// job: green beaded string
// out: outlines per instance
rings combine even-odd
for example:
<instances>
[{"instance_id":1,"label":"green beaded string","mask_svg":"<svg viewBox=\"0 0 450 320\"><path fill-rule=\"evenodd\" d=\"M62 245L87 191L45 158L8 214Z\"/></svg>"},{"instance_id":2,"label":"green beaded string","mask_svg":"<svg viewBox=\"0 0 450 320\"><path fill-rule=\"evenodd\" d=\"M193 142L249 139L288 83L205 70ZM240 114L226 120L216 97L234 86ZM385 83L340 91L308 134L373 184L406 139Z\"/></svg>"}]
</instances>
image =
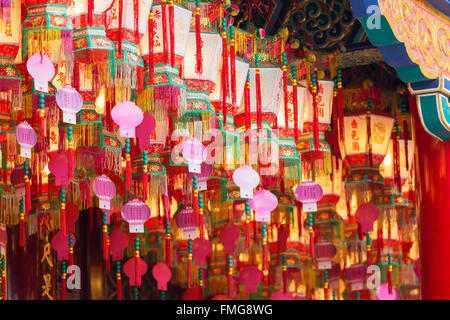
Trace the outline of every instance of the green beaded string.
<instances>
[{"instance_id":1,"label":"green beaded string","mask_svg":"<svg viewBox=\"0 0 450 320\"><path fill-rule=\"evenodd\" d=\"M360 300L360 292L356 292L356 300Z\"/></svg>"},{"instance_id":2,"label":"green beaded string","mask_svg":"<svg viewBox=\"0 0 450 320\"><path fill-rule=\"evenodd\" d=\"M67 265L66 265L67 263L64 259L61 264L62 269L62 273L66 273L67 269Z\"/></svg>"},{"instance_id":3,"label":"green beaded string","mask_svg":"<svg viewBox=\"0 0 450 320\"><path fill-rule=\"evenodd\" d=\"M138 289L137 287L132 287L132 291L133 297L136 301L137 300L139 299L139 295L137 294L139 294Z\"/></svg>"},{"instance_id":4,"label":"green beaded string","mask_svg":"<svg viewBox=\"0 0 450 320\"><path fill-rule=\"evenodd\" d=\"M334 289L332 293L333 295L333 300L337 300L337 295L335 290Z\"/></svg>"},{"instance_id":5,"label":"green beaded string","mask_svg":"<svg viewBox=\"0 0 450 320\"><path fill-rule=\"evenodd\" d=\"M161 300L166 300L166 292L164 291L160 291L161 296Z\"/></svg>"}]
</instances>

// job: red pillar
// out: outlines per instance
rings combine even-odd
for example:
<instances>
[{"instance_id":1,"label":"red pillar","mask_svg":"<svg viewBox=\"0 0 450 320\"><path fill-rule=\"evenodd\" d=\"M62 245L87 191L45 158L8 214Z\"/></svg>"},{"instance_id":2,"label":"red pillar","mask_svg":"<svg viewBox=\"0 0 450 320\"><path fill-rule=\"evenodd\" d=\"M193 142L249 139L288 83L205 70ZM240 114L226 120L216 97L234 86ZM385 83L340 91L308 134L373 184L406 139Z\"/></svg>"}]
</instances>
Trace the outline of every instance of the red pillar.
<instances>
[{"instance_id":1,"label":"red pillar","mask_svg":"<svg viewBox=\"0 0 450 320\"><path fill-rule=\"evenodd\" d=\"M450 141L442 142L430 135L423 127L419 117L415 98L410 97L414 151L416 206L418 214L421 269L421 286L422 300L450 300L450 179Z\"/></svg>"}]
</instances>

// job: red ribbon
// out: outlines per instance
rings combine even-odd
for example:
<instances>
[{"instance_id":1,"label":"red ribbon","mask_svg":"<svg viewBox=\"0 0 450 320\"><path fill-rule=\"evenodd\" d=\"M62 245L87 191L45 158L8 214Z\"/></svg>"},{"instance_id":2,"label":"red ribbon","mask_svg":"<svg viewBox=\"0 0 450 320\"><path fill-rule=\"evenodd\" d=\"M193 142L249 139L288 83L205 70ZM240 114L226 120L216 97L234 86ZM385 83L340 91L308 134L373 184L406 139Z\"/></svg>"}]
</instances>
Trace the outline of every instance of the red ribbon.
<instances>
[{"instance_id":1,"label":"red ribbon","mask_svg":"<svg viewBox=\"0 0 450 320\"><path fill-rule=\"evenodd\" d=\"M173 0L169 0L169 17L170 37L170 55L171 63L172 67L175 67L175 33L174 28L175 30L174 23L174 9Z\"/></svg>"},{"instance_id":2,"label":"red ribbon","mask_svg":"<svg viewBox=\"0 0 450 320\"><path fill-rule=\"evenodd\" d=\"M201 74L203 73L202 56L202 50L200 20L200 6L196 6L195 18L195 22L196 42L196 73Z\"/></svg>"},{"instance_id":3,"label":"red ribbon","mask_svg":"<svg viewBox=\"0 0 450 320\"><path fill-rule=\"evenodd\" d=\"M66 213L65 209L61 209L60 212L60 224L63 235L65 237L67 236L66 225Z\"/></svg>"},{"instance_id":4,"label":"red ribbon","mask_svg":"<svg viewBox=\"0 0 450 320\"><path fill-rule=\"evenodd\" d=\"M232 103L235 104L237 103L236 92L236 67L235 50L235 46L234 39L232 39L230 47L230 61L231 89L231 93Z\"/></svg>"},{"instance_id":5,"label":"red ribbon","mask_svg":"<svg viewBox=\"0 0 450 320\"><path fill-rule=\"evenodd\" d=\"M154 28L153 11L151 11L149 17L148 25L149 43L149 73L148 84L151 85L153 84L154 64L154 59L153 54L154 48L153 50L154 36Z\"/></svg>"},{"instance_id":6,"label":"red ribbon","mask_svg":"<svg viewBox=\"0 0 450 320\"><path fill-rule=\"evenodd\" d=\"M25 224L24 219L20 219L19 230L19 246L22 247L25 245Z\"/></svg>"},{"instance_id":7,"label":"red ribbon","mask_svg":"<svg viewBox=\"0 0 450 320\"><path fill-rule=\"evenodd\" d=\"M126 163L126 189L127 191L131 191L132 187L132 175L131 160L127 160Z\"/></svg>"},{"instance_id":8,"label":"red ribbon","mask_svg":"<svg viewBox=\"0 0 450 320\"><path fill-rule=\"evenodd\" d=\"M119 45L118 49L119 53L119 56L122 56L122 26L123 8L123 0L119 0Z\"/></svg>"},{"instance_id":9,"label":"red ribbon","mask_svg":"<svg viewBox=\"0 0 450 320\"><path fill-rule=\"evenodd\" d=\"M298 124L298 96L297 85L296 80L293 87L293 100L294 118L294 135L295 143L297 143L298 139L298 133L299 129Z\"/></svg>"},{"instance_id":10,"label":"red ribbon","mask_svg":"<svg viewBox=\"0 0 450 320\"><path fill-rule=\"evenodd\" d=\"M222 98L223 126L225 127L227 116L227 112L226 103L228 92L228 85L229 87L228 80L228 49L227 44L226 31L222 30L222 43L223 51L222 58L223 62L222 69Z\"/></svg>"},{"instance_id":11,"label":"red ribbon","mask_svg":"<svg viewBox=\"0 0 450 320\"><path fill-rule=\"evenodd\" d=\"M371 168L373 165L372 147L371 130L371 120L370 113L369 111L366 118L367 136L368 154L369 160L369 164Z\"/></svg>"},{"instance_id":12,"label":"red ribbon","mask_svg":"<svg viewBox=\"0 0 450 320\"><path fill-rule=\"evenodd\" d=\"M258 131L261 130L262 126L262 118L261 91L261 87L260 68L256 67L255 77L256 91L256 97L257 117L257 123Z\"/></svg>"},{"instance_id":13,"label":"red ribbon","mask_svg":"<svg viewBox=\"0 0 450 320\"><path fill-rule=\"evenodd\" d=\"M122 289L121 278L116 278L116 284L117 296L117 300L122 300Z\"/></svg>"},{"instance_id":14,"label":"red ribbon","mask_svg":"<svg viewBox=\"0 0 450 320\"><path fill-rule=\"evenodd\" d=\"M164 64L168 64L168 45L167 40L168 42L167 35L167 7L166 0L161 0L162 19L163 35L163 52Z\"/></svg>"}]
</instances>

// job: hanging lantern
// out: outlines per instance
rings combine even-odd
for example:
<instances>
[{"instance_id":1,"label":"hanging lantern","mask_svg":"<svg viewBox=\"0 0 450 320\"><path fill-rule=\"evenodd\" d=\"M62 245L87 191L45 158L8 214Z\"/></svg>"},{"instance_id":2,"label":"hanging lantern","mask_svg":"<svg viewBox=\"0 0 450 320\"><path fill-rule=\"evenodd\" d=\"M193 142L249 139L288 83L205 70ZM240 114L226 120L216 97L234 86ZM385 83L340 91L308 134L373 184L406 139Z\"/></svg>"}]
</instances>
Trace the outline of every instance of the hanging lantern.
<instances>
[{"instance_id":1,"label":"hanging lantern","mask_svg":"<svg viewBox=\"0 0 450 320\"><path fill-rule=\"evenodd\" d=\"M99 208L103 210L111 210L111 201L114 197L116 193L115 183L106 175L101 175L94 180L93 186L93 190L96 195L99 199Z\"/></svg>"},{"instance_id":2,"label":"hanging lantern","mask_svg":"<svg viewBox=\"0 0 450 320\"><path fill-rule=\"evenodd\" d=\"M48 86L48 82L52 80L55 74L55 68L53 64L49 58L44 54L36 53L27 60L27 69L29 73L34 79L34 87L36 91L44 92L48 93L49 91Z\"/></svg>"},{"instance_id":3,"label":"hanging lantern","mask_svg":"<svg viewBox=\"0 0 450 320\"><path fill-rule=\"evenodd\" d=\"M21 147L21 151L20 155L26 158L31 159L31 149L33 148L37 141L37 137L35 132L33 128L27 123L29 122L24 121L19 124L16 128L16 138Z\"/></svg>"},{"instance_id":4,"label":"hanging lantern","mask_svg":"<svg viewBox=\"0 0 450 320\"><path fill-rule=\"evenodd\" d=\"M239 185L240 191L240 197L249 199L253 198L253 189L257 187L260 182L260 178L258 174L252 167L244 165L245 166L241 166L233 172L233 180L238 187Z\"/></svg>"},{"instance_id":5,"label":"hanging lantern","mask_svg":"<svg viewBox=\"0 0 450 320\"><path fill-rule=\"evenodd\" d=\"M175 217L175 221L177 225L177 227L181 229L182 231L182 238L183 240L194 239L196 238L196 231L198 227L198 226L195 222L194 214L194 210L190 207L184 207Z\"/></svg>"},{"instance_id":6,"label":"hanging lantern","mask_svg":"<svg viewBox=\"0 0 450 320\"><path fill-rule=\"evenodd\" d=\"M113 84L114 68L114 47L113 43L106 35L105 25L106 21L105 16L107 11L111 6L114 0L73 0L68 9L68 13L73 25L73 49L75 63L74 68L74 79L75 87L81 90L92 92L98 91L103 87L109 87Z\"/></svg>"},{"instance_id":7,"label":"hanging lantern","mask_svg":"<svg viewBox=\"0 0 450 320\"><path fill-rule=\"evenodd\" d=\"M114 122L120 127L120 131L119 136L127 138L135 138L135 128L142 122L144 117L141 109L133 103L129 101L125 101L118 104L113 108L111 112L111 116Z\"/></svg>"},{"instance_id":8,"label":"hanging lantern","mask_svg":"<svg viewBox=\"0 0 450 320\"><path fill-rule=\"evenodd\" d=\"M312 181L306 181L301 183L301 185L296 188L295 193L296 199L303 203L303 212L313 212L317 211L317 203L321 198L323 194L323 191L320 185Z\"/></svg>"},{"instance_id":9,"label":"hanging lantern","mask_svg":"<svg viewBox=\"0 0 450 320\"><path fill-rule=\"evenodd\" d=\"M220 59L222 52L222 46L221 37L217 33L207 26L201 26L201 43L202 51L201 62L202 66L201 73L197 72L198 64L195 50L197 41L195 29L191 28L188 37L186 55L184 62L184 78L186 82L187 92L187 111L185 115L177 120L175 124L175 129L179 129L183 128L188 130L191 136L196 138L201 141L210 141L215 134L215 111L213 106L210 102L210 95L213 91L216 82L220 64Z\"/></svg>"},{"instance_id":10,"label":"hanging lantern","mask_svg":"<svg viewBox=\"0 0 450 320\"><path fill-rule=\"evenodd\" d=\"M317 83L317 91L314 95L307 89L307 100L304 111L303 118L303 132L299 139L297 146L302 158L302 169L308 176L308 180L314 176L327 175L331 172L331 154L330 147L325 138L325 134L331 122L332 105L334 84L333 81L319 80ZM317 129L315 129L314 121L315 119L314 114L316 113L317 117ZM314 136L318 136L318 141L317 146L314 142ZM314 96L316 100L314 104Z\"/></svg>"},{"instance_id":11,"label":"hanging lantern","mask_svg":"<svg viewBox=\"0 0 450 320\"><path fill-rule=\"evenodd\" d=\"M354 214L357 208L361 205L375 200L375 194L381 194L384 182L383 178L380 174L379 167L386 153L394 122L393 118L389 116L368 111L368 113L358 113L344 116L344 142L340 147L342 156L349 165L349 173L347 177L345 185L346 193L346 198L349 205L349 214ZM367 120L370 119L370 125Z\"/></svg>"},{"instance_id":12,"label":"hanging lantern","mask_svg":"<svg viewBox=\"0 0 450 320\"><path fill-rule=\"evenodd\" d=\"M121 211L122 218L129 223L129 233L144 233L144 223L150 218L151 214L150 208L142 201L138 199L130 200L126 205L124 205Z\"/></svg>"},{"instance_id":13,"label":"hanging lantern","mask_svg":"<svg viewBox=\"0 0 450 320\"><path fill-rule=\"evenodd\" d=\"M197 139L193 138L185 141L182 146L182 153L184 158L188 163L188 168L189 172L196 173L201 173L201 165L206 159L207 154L206 153L206 149L204 145Z\"/></svg>"},{"instance_id":14,"label":"hanging lantern","mask_svg":"<svg viewBox=\"0 0 450 320\"><path fill-rule=\"evenodd\" d=\"M271 222L271 212L277 207L278 203L278 199L274 194L267 190L262 189L257 191L256 191L252 199L249 200L250 207L256 212L256 222Z\"/></svg>"},{"instance_id":15,"label":"hanging lantern","mask_svg":"<svg viewBox=\"0 0 450 320\"><path fill-rule=\"evenodd\" d=\"M367 274L366 273L366 266L363 264L354 264L345 270L345 278L349 281L350 285L351 291L358 291L363 289L364 287L364 282L366 278Z\"/></svg>"},{"instance_id":16,"label":"hanging lantern","mask_svg":"<svg viewBox=\"0 0 450 320\"><path fill-rule=\"evenodd\" d=\"M40 1L38 0L27 0L25 3L27 10L27 16L23 24L23 59L26 60L26 57L30 57L37 53L43 53L48 56L54 64L58 64L62 61L65 61L65 82L69 82L69 76L71 72L73 64L72 22L67 15L67 0Z\"/></svg>"},{"instance_id":17,"label":"hanging lantern","mask_svg":"<svg viewBox=\"0 0 450 320\"><path fill-rule=\"evenodd\" d=\"M332 260L333 259L337 252L337 250L334 244L329 242L320 242L315 244L315 257L317 261L318 269L320 270L324 270L331 269L332 265L331 259Z\"/></svg>"},{"instance_id":18,"label":"hanging lantern","mask_svg":"<svg viewBox=\"0 0 450 320\"><path fill-rule=\"evenodd\" d=\"M106 33L108 38L113 42L115 55L114 68L115 72L114 77L116 91L116 98L118 94L120 100L129 100L131 97L131 90L136 89L141 90L143 86L142 82L143 76L143 61L139 54L138 47L139 41L147 30L148 19L152 4L152 0L140 1L122 0L124 1L114 1L111 10L108 11L108 16L106 26Z\"/></svg>"},{"instance_id":19,"label":"hanging lantern","mask_svg":"<svg viewBox=\"0 0 450 320\"><path fill-rule=\"evenodd\" d=\"M56 101L58 105L63 112L63 123L77 124L76 115L78 111L80 111L83 105L83 101L81 95L77 91L77 90L70 86L66 86L57 91L56 97Z\"/></svg>"},{"instance_id":20,"label":"hanging lantern","mask_svg":"<svg viewBox=\"0 0 450 320\"><path fill-rule=\"evenodd\" d=\"M153 17L153 29L150 30L154 39L149 39L149 32L143 37L140 43L140 48L141 56L148 59L149 63L153 68L153 74L151 74L149 66L146 68L144 78L144 90L140 95L138 104L146 111L155 112L155 119L163 119L167 118L169 112L173 113L177 112L180 117L186 112L187 105L186 98L186 85L184 80L180 76L180 68L186 53L190 24L192 17L192 12L176 4L170 3L167 7L167 0L162 0L160 4L156 4L152 7ZM156 104L153 105L153 97Z\"/></svg>"}]
</instances>

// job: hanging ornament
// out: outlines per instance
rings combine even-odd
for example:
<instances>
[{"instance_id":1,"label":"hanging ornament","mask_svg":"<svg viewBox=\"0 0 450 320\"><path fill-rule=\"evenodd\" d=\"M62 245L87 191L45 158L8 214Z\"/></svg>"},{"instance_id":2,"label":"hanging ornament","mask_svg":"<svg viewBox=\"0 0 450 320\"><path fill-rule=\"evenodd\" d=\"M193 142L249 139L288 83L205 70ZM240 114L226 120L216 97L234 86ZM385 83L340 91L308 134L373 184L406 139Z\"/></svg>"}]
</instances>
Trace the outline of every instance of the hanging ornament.
<instances>
[{"instance_id":1,"label":"hanging ornament","mask_svg":"<svg viewBox=\"0 0 450 320\"><path fill-rule=\"evenodd\" d=\"M245 165L241 166L233 172L233 180L235 184L239 186L240 190L240 195L242 198L253 199L253 189L257 187L260 182L260 178L258 174L252 167Z\"/></svg>"},{"instance_id":2,"label":"hanging ornament","mask_svg":"<svg viewBox=\"0 0 450 320\"><path fill-rule=\"evenodd\" d=\"M363 289L364 287L364 282L366 278L367 274L366 273L366 266L362 264L354 264L345 270L345 277L349 282L351 291L359 291Z\"/></svg>"},{"instance_id":3,"label":"hanging ornament","mask_svg":"<svg viewBox=\"0 0 450 320\"><path fill-rule=\"evenodd\" d=\"M201 173L201 163L205 161L207 156L206 148L198 139L192 138L185 141L182 146L182 154L184 158L188 163L188 168L189 172L196 173Z\"/></svg>"},{"instance_id":4,"label":"hanging ornament","mask_svg":"<svg viewBox=\"0 0 450 320\"><path fill-rule=\"evenodd\" d=\"M40 53L36 53L27 60L27 69L29 73L34 79L34 89L39 92L43 92L48 93L49 91L48 86L48 82L54 78L55 74L55 68L53 64L48 57L44 54Z\"/></svg>"},{"instance_id":5,"label":"hanging ornament","mask_svg":"<svg viewBox=\"0 0 450 320\"><path fill-rule=\"evenodd\" d=\"M37 141L37 137L35 132L33 128L29 125L27 121L25 121L18 124L15 131L16 139L18 143L19 143L21 147L20 156L30 159L32 158L31 154L31 150L35 145Z\"/></svg>"},{"instance_id":6,"label":"hanging ornament","mask_svg":"<svg viewBox=\"0 0 450 320\"><path fill-rule=\"evenodd\" d=\"M306 181L301 183L301 185L296 188L295 193L296 199L303 203L303 212L313 212L317 211L317 202L321 199L323 194L323 190L321 186L313 181Z\"/></svg>"},{"instance_id":7,"label":"hanging ornament","mask_svg":"<svg viewBox=\"0 0 450 320\"><path fill-rule=\"evenodd\" d=\"M249 265L251 266L247 266L240 272L239 283L244 285L247 293L249 294L253 294L257 292L257 287L258 285L261 281L263 277L263 274L259 268L255 266Z\"/></svg>"},{"instance_id":8,"label":"hanging ornament","mask_svg":"<svg viewBox=\"0 0 450 320\"><path fill-rule=\"evenodd\" d=\"M196 233L198 226L199 225L195 223L194 211L192 207L184 207L175 217L175 221L177 225L177 227L181 229L182 231L182 236L183 240L195 239L196 237Z\"/></svg>"},{"instance_id":9,"label":"hanging ornament","mask_svg":"<svg viewBox=\"0 0 450 320\"><path fill-rule=\"evenodd\" d=\"M249 200L249 204L251 209L253 209L256 213L256 222L269 222L270 224L271 218L271 212L276 208L278 204L278 200L276 196L271 192L267 190L263 189L256 191L252 199Z\"/></svg>"},{"instance_id":10,"label":"hanging ornament","mask_svg":"<svg viewBox=\"0 0 450 320\"><path fill-rule=\"evenodd\" d=\"M138 106L133 103L129 101L125 101L116 105L111 111L111 116L113 120L120 128L120 137L131 138L135 138L135 128L142 122L144 117L142 110Z\"/></svg>"},{"instance_id":11,"label":"hanging ornament","mask_svg":"<svg viewBox=\"0 0 450 320\"><path fill-rule=\"evenodd\" d=\"M99 199L99 208L102 210L112 210L111 205L111 201L114 197L116 193L115 183L106 175L102 175L97 177L94 181L93 186L93 190L95 194Z\"/></svg>"},{"instance_id":12,"label":"hanging ornament","mask_svg":"<svg viewBox=\"0 0 450 320\"><path fill-rule=\"evenodd\" d=\"M336 246L332 243L322 242L320 242L315 244L315 257L317 261L317 265L319 270L324 270L331 269L332 265L332 261L331 260L333 259L337 252Z\"/></svg>"},{"instance_id":13,"label":"hanging ornament","mask_svg":"<svg viewBox=\"0 0 450 320\"><path fill-rule=\"evenodd\" d=\"M142 201L138 199L135 199L130 201L122 207L121 214L123 219L129 223L129 233L144 233L144 223L150 218L151 214L150 208Z\"/></svg>"},{"instance_id":14,"label":"hanging ornament","mask_svg":"<svg viewBox=\"0 0 450 320\"><path fill-rule=\"evenodd\" d=\"M83 105L83 101L82 96L78 93L76 89L70 86L66 86L57 91L56 97L56 101L59 107L63 112L63 122L71 124L77 124L77 120L76 115L81 109Z\"/></svg>"}]
</instances>

